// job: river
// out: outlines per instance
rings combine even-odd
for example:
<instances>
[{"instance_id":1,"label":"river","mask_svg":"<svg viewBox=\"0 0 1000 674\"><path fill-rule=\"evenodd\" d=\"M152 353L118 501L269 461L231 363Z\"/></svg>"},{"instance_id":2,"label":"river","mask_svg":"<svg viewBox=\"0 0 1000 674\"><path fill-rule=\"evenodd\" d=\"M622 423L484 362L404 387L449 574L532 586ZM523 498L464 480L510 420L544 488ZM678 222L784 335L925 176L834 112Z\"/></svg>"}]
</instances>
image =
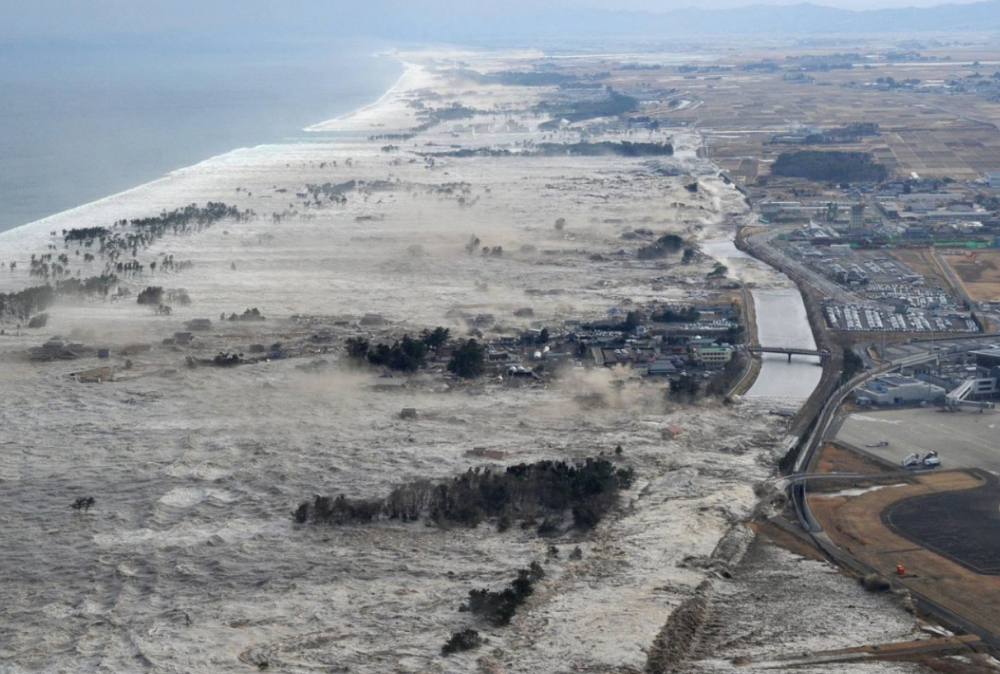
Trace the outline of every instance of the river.
<instances>
[{"instance_id":1,"label":"river","mask_svg":"<svg viewBox=\"0 0 1000 674\"><path fill-rule=\"evenodd\" d=\"M803 302L797 288L754 290L751 294L754 305L759 343L764 346L817 349ZM752 398L771 398L799 406L806 401L819 383L822 373L818 357L794 356L791 361L783 354L762 354L762 366L755 382L745 397ZM754 258L736 248L731 238L703 242L701 246L704 252L728 265L732 273L742 281L739 261Z\"/></svg>"}]
</instances>

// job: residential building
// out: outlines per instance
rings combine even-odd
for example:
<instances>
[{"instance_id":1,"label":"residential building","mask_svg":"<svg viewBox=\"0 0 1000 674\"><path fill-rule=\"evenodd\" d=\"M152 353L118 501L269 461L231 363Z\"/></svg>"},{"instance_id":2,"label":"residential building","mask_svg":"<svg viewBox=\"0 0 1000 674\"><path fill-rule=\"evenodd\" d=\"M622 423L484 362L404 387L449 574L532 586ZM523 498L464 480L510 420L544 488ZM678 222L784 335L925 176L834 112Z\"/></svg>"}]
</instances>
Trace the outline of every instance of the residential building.
<instances>
[{"instance_id":1,"label":"residential building","mask_svg":"<svg viewBox=\"0 0 1000 674\"><path fill-rule=\"evenodd\" d=\"M732 359L733 353L733 347L729 345L723 345L719 346L701 346L693 347L691 352L692 358L696 363L709 367L726 365Z\"/></svg>"}]
</instances>

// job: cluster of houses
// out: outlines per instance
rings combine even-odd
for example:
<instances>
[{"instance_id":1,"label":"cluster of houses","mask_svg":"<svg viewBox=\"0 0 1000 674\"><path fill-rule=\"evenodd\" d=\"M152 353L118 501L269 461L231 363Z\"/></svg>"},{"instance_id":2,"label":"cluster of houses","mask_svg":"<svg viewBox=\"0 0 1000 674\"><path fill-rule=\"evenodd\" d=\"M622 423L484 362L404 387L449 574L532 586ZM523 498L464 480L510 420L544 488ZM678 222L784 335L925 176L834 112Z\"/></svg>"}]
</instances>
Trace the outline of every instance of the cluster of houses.
<instances>
[{"instance_id":1,"label":"cluster of houses","mask_svg":"<svg viewBox=\"0 0 1000 674\"><path fill-rule=\"evenodd\" d=\"M533 377L537 371L560 366L582 367L588 364L606 367L626 366L638 377L669 377L719 370L725 367L737 352L736 343L742 334L737 313L731 304L697 306L699 320L692 322L657 322L646 320L629 332L622 329L621 321L609 320L588 323L578 320L566 320L561 327L550 330L537 324L515 335L485 338L487 363L510 377ZM474 317L470 324L484 329L490 322L490 316ZM446 360L452 356L448 348L438 350L437 359Z\"/></svg>"}]
</instances>

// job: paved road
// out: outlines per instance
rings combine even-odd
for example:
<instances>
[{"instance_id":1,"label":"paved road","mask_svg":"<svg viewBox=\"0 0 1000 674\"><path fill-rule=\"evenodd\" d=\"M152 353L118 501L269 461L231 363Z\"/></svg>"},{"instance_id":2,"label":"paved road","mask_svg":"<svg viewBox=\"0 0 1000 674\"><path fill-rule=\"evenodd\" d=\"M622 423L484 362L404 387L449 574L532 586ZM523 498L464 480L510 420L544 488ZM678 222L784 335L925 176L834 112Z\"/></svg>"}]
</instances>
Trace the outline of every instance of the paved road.
<instances>
[{"instance_id":1,"label":"paved road","mask_svg":"<svg viewBox=\"0 0 1000 674\"><path fill-rule=\"evenodd\" d=\"M789 275L805 280L807 284L821 292L826 298L847 304L871 304L858 298L825 276L808 268L800 261L788 255L779 247L772 242L779 234L789 232L788 228L771 228L762 232L757 232L746 237L746 243L763 257L771 256L777 262L776 266Z\"/></svg>"},{"instance_id":2,"label":"paved road","mask_svg":"<svg viewBox=\"0 0 1000 674\"><path fill-rule=\"evenodd\" d=\"M945 412L938 408L920 408L916 409L858 412L847 416L835 437L897 465L911 452L923 454L937 450L943 468L979 468L1000 472L1000 411L988 410L982 413L972 410ZM866 447L882 440L889 440L888 447Z\"/></svg>"},{"instance_id":3,"label":"paved road","mask_svg":"<svg viewBox=\"0 0 1000 674\"><path fill-rule=\"evenodd\" d=\"M953 289L971 310L975 311L978 307L978 302L973 301L966 292L964 286L951 267L942 257L939 251L932 249L932 253L938 265L946 276Z\"/></svg>"}]
</instances>

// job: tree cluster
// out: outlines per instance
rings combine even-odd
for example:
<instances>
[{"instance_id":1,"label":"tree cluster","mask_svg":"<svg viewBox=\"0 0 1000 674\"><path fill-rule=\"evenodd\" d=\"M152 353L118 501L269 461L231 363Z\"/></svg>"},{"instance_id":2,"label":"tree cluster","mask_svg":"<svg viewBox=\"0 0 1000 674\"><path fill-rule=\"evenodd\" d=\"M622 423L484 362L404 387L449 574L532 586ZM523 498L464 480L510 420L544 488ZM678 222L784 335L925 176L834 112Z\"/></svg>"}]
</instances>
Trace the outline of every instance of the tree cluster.
<instances>
[{"instance_id":1,"label":"tree cluster","mask_svg":"<svg viewBox=\"0 0 1000 674\"><path fill-rule=\"evenodd\" d=\"M41 313L31 317L28 323L28 328L32 328L36 329L46 327L49 317L49 313Z\"/></svg>"},{"instance_id":2,"label":"tree cluster","mask_svg":"<svg viewBox=\"0 0 1000 674\"><path fill-rule=\"evenodd\" d=\"M861 357L852 349L844 347L843 352L843 365L842 380L846 382L865 369L865 364Z\"/></svg>"},{"instance_id":3,"label":"tree cluster","mask_svg":"<svg viewBox=\"0 0 1000 674\"><path fill-rule=\"evenodd\" d=\"M857 122L840 127L824 130L817 134L808 135L805 139L805 144L824 144L856 142L861 138L867 136L878 136L880 132L878 124L869 122Z\"/></svg>"},{"instance_id":4,"label":"tree cluster","mask_svg":"<svg viewBox=\"0 0 1000 674\"><path fill-rule=\"evenodd\" d=\"M138 304L149 305L161 305L164 295L164 289L159 286L149 286L140 292L137 298Z\"/></svg>"},{"instance_id":5,"label":"tree cluster","mask_svg":"<svg viewBox=\"0 0 1000 674\"><path fill-rule=\"evenodd\" d=\"M559 86L576 80L574 76L553 72L517 71L498 71L485 74L471 69L460 69L452 72L480 84L499 84L507 86Z\"/></svg>"},{"instance_id":6,"label":"tree cluster","mask_svg":"<svg viewBox=\"0 0 1000 674\"><path fill-rule=\"evenodd\" d=\"M395 371L413 373L425 364L428 347L422 340L412 338L408 335L404 335L401 340L395 342L391 345L380 343L369 349L366 355L368 362L373 365L381 365Z\"/></svg>"},{"instance_id":7,"label":"tree cluster","mask_svg":"<svg viewBox=\"0 0 1000 674\"><path fill-rule=\"evenodd\" d=\"M477 649L482 645L483 640L478 631L471 629L464 629L453 634L441 649L442 655L447 656L458 652L462 652Z\"/></svg>"},{"instance_id":8,"label":"tree cluster","mask_svg":"<svg viewBox=\"0 0 1000 674\"><path fill-rule=\"evenodd\" d=\"M668 143L650 143L625 141L619 142L603 141L594 143L588 142L580 142L568 144L554 143L542 143L537 146L533 154L540 156L610 156L633 157L660 156L672 156L674 151L672 144Z\"/></svg>"},{"instance_id":9,"label":"tree cluster","mask_svg":"<svg viewBox=\"0 0 1000 674\"><path fill-rule=\"evenodd\" d=\"M238 315L234 312L230 314L230 316L225 320L232 321L264 321L265 317L260 312L257 307L251 309L249 308L245 310L242 314Z\"/></svg>"},{"instance_id":10,"label":"tree cluster","mask_svg":"<svg viewBox=\"0 0 1000 674\"><path fill-rule=\"evenodd\" d=\"M635 479L631 468L619 468L608 460L588 458L584 462L575 464L551 461L512 465L505 469L477 468L444 482L417 481L397 486L384 500L349 499L342 495L334 499L320 496L300 504L293 515L295 521L329 524L362 524L385 518L410 522L425 517L440 525L460 525L475 527L487 518L497 518L499 528L507 528L513 521L534 522L537 518L558 517L571 513L575 527L586 530L592 528L616 505L620 491L629 489Z\"/></svg>"},{"instance_id":11,"label":"tree cluster","mask_svg":"<svg viewBox=\"0 0 1000 674\"><path fill-rule=\"evenodd\" d=\"M73 242L87 242L109 235L111 231L104 227L89 227L87 228L75 228L62 231L63 235L64 241L68 243Z\"/></svg>"},{"instance_id":12,"label":"tree cluster","mask_svg":"<svg viewBox=\"0 0 1000 674\"><path fill-rule=\"evenodd\" d=\"M318 206L324 198L334 203L342 204L347 202L346 194L355 190L358 186L357 180L351 180L343 183L335 184L328 182L321 185L307 184L306 189L307 193ZM306 194L297 194L297 196L306 196Z\"/></svg>"},{"instance_id":13,"label":"tree cluster","mask_svg":"<svg viewBox=\"0 0 1000 674\"><path fill-rule=\"evenodd\" d=\"M693 306L676 309L668 307L662 311L651 314L651 320L655 322L670 323L696 323L700 318L700 312Z\"/></svg>"},{"instance_id":14,"label":"tree cluster","mask_svg":"<svg viewBox=\"0 0 1000 674\"><path fill-rule=\"evenodd\" d=\"M473 339L469 339L458 346L454 351L452 357L447 366L448 371L464 379L470 379L482 375L485 371L486 360L485 356L486 350Z\"/></svg>"},{"instance_id":15,"label":"tree cluster","mask_svg":"<svg viewBox=\"0 0 1000 674\"><path fill-rule=\"evenodd\" d=\"M428 351L440 349L450 340L450 330L439 326L432 330L424 329L419 338L411 338L408 334L392 344L380 343L373 345L364 337L353 337L346 340L345 347L348 356L357 361L366 361L373 365L384 366L394 371L415 372L426 363ZM485 370L485 348L472 339L459 343L447 367L449 371L463 378L473 378L482 374Z\"/></svg>"},{"instance_id":16,"label":"tree cluster","mask_svg":"<svg viewBox=\"0 0 1000 674\"><path fill-rule=\"evenodd\" d=\"M801 150L781 154L771 167L771 173L778 176L803 178L815 181L844 183L857 182L882 182L888 177L888 171L886 167L873 161L869 153L859 152L844 152L809 150Z\"/></svg>"},{"instance_id":17,"label":"tree cluster","mask_svg":"<svg viewBox=\"0 0 1000 674\"><path fill-rule=\"evenodd\" d=\"M679 252L684 245L684 240L679 236L672 234L668 234L658 238L654 244L640 248L637 252L637 259L644 260L660 259L669 255Z\"/></svg>"},{"instance_id":18,"label":"tree cluster","mask_svg":"<svg viewBox=\"0 0 1000 674\"><path fill-rule=\"evenodd\" d=\"M712 271L705 275L708 278L723 278L727 275L729 270L727 266L721 263L716 263L716 264Z\"/></svg>"},{"instance_id":19,"label":"tree cluster","mask_svg":"<svg viewBox=\"0 0 1000 674\"><path fill-rule=\"evenodd\" d=\"M0 323L6 317L11 317L17 320L26 321L33 314L48 308L59 296L68 297L93 296L106 297L117 282L117 278L113 273L84 279L74 278L57 281L54 286L49 284L30 287L23 290L9 293L0 293Z\"/></svg>"},{"instance_id":20,"label":"tree cluster","mask_svg":"<svg viewBox=\"0 0 1000 674\"><path fill-rule=\"evenodd\" d=\"M157 216L117 221L114 226L123 229L131 227L131 231L121 231L99 227L63 231L64 242L77 241L90 248L96 241L99 245L99 251L113 262L121 255L129 253L134 257L138 254L138 250L147 248L160 238L169 233L177 235L199 232L224 219L232 219L237 221L248 220L256 214L250 210L240 210L236 207L219 202L208 202L203 208L193 204L167 212L163 211Z\"/></svg>"},{"instance_id":21,"label":"tree cluster","mask_svg":"<svg viewBox=\"0 0 1000 674\"><path fill-rule=\"evenodd\" d=\"M700 394L701 390L700 384L697 378L693 375L683 374L677 379L670 382L670 393L675 396L690 399L696 398Z\"/></svg>"},{"instance_id":22,"label":"tree cluster","mask_svg":"<svg viewBox=\"0 0 1000 674\"><path fill-rule=\"evenodd\" d=\"M639 107L639 101L635 98L609 90L607 98L595 100L583 100L564 102L543 102L537 105L535 109L539 113L551 116L552 120L539 125L539 130L549 130L557 128L561 120L565 119L570 122L578 122L601 117L615 117L637 111Z\"/></svg>"},{"instance_id":23,"label":"tree cluster","mask_svg":"<svg viewBox=\"0 0 1000 674\"><path fill-rule=\"evenodd\" d=\"M517 577L505 589L498 591L493 591L485 589L475 589L470 591L468 604L462 607L475 615L479 616L496 626L504 626L508 625L519 607L533 594L535 583L545 577L544 570L538 562L532 562L528 569L519 569Z\"/></svg>"},{"instance_id":24,"label":"tree cluster","mask_svg":"<svg viewBox=\"0 0 1000 674\"><path fill-rule=\"evenodd\" d=\"M473 108L464 107L455 101L451 106L431 109L431 108L422 109L417 112L417 117L425 121L412 129L415 132L421 132L426 131L440 123L448 121L455 121L474 117L479 111Z\"/></svg>"},{"instance_id":25,"label":"tree cluster","mask_svg":"<svg viewBox=\"0 0 1000 674\"><path fill-rule=\"evenodd\" d=\"M243 355L241 354L225 352L221 352L215 356L212 361L214 365L224 367L229 367L241 364L243 361Z\"/></svg>"},{"instance_id":26,"label":"tree cluster","mask_svg":"<svg viewBox=\"0 0 1000 674\"><path fill-rule=\"evenodd\" d=\"M450 336L450 330L439 326L432 330L426 329L421 332L421 339L429 349L438 349L446 344Z\"/></svg>"}]
</instances>

